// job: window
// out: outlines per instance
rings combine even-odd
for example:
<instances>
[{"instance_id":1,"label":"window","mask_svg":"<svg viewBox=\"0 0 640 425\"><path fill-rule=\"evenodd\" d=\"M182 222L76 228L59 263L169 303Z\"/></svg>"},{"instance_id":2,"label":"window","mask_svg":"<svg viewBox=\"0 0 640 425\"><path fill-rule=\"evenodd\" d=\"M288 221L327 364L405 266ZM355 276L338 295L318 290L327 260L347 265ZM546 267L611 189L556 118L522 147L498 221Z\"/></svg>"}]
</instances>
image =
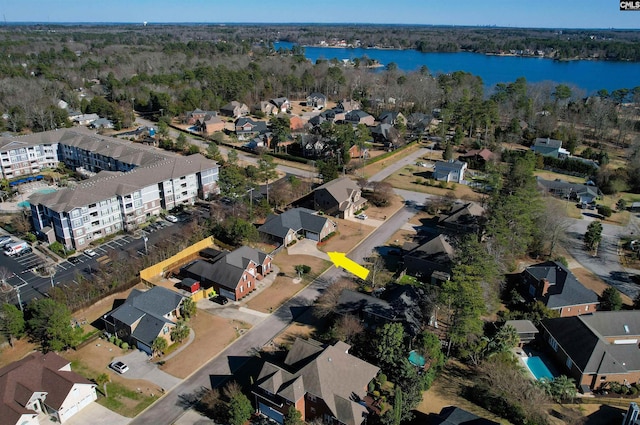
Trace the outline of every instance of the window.
<instances>
[{"instance_id":1,"label":"window","mask_svg":"<svg viewBox=\"0 0 640 425\"><path fill-rule=\"evenodd\" d=\"M307 393L307 398L308 396L309 401L314 402L316 401L316 397L312 394L311 393Z\"/></svg>"},{"instance_id":2,"label":"window","mask_svg":"<svg viewBox=\"0 0 640 425\"><path fill-rule=\"evenodd\" d=\"M572 360L569 358L567 358L566 363L567 368L570 369L571 369L572 365Z\"/></svg>"},{"instance_id":3,"label":"window","mask_svg":"<svg viewBox=\"0 0 640 425\"><path fill-rule=\"evenodd\" d=\"M244 289L244 286L241 285L240 288L240 293L243 293Z\"/></svg>"},{"instance_id":4,"label":"window","mask_svg":"<svg viewBox=\"0 0 640 425\"><path fill-rule=\"evenodd\" d=\"M558 350L558 344L556 340L551 336L549 336L549 340L548 341L552 349L557 352Z\"/></svg>"}]
</instances>

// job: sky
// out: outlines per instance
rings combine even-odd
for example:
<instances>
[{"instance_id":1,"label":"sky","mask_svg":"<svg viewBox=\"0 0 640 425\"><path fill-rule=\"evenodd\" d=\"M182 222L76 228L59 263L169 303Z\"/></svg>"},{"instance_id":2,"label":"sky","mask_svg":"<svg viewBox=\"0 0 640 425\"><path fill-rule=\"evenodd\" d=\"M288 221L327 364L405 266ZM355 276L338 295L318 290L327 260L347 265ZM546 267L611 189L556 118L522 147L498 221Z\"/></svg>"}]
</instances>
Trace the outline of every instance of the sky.
<instances>
[{"instance_id":1,"label":"sky","mask_svg":"<svg viewBox=\"0 0 640 425\"><path fill-rule=\"evenodd\" d=\"M34 22L57 23L89 22L162 23L350 23L395 24L453 25L552 28L599 28L640 29L640 11L620 11L620 0L392 0L347 0L341 1L309 0L107 0L0 0L0 11L5 22Z\"/></svg>"}]
</instances>

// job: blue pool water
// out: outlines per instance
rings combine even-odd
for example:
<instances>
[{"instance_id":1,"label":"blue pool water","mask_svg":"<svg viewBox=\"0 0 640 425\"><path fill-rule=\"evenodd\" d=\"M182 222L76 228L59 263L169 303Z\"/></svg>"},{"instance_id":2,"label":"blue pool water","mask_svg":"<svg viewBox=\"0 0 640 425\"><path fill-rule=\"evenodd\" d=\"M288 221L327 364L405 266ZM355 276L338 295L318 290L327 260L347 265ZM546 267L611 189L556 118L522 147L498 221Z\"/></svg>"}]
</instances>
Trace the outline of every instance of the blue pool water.
<instances>
[{"instance_id":1,"label":"blue pool water","mask_svg":"<svg viewBox=\"0 0 640 425\"><path fill-rule=\"evenodd\" d=\"M416 366L420 367L424 367L425 365L425 361L424 357L414 350L409 353L409 357L408 358L409 362Z\"/></svg>"},{"instance_id":2,"label":"blue pool water","mask_svg":"<svg viewBox=\"0 0 640 425\"><path fill-rule=\"evenodd\" d=\"M523 360L525 364L533 376L538 380L545 378L552 380L554 379L554 376L540 357L524 357Z\"/></svg>"},{"instance_id":3,"label":"blue pool water","mask_svg":"<svg viewBox=\"0 0 640 425\"><path fill-rule=\"evenodd\" d=\"M33 192L36 193L41 194L45 194L52 193L57 191L56 189L48 188L44 188ZM17 203L17 206L23 208L30 208L30 203L27 201L22 201Z\"/></svg>"}]
</instances>

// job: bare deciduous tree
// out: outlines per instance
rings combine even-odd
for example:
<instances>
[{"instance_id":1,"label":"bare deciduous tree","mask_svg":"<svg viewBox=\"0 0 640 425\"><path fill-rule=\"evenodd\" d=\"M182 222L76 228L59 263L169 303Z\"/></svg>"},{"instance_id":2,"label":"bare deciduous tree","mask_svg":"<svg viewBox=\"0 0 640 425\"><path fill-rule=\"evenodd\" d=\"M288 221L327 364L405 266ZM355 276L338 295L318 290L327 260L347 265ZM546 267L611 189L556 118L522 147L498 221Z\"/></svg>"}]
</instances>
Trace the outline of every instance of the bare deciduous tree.
<instances>
[{"instance_id":1,"label":"bare deciduous tree","mask_svg":"<svg viewBox=\"0 0 640 425\"><path fill-rule=\"evenodd\" d=\"M355 283L347 279L340 279L326 288L323 294L316 301L313 312L317 317L324 317L328 316L334 312L340 296L343 290L348 289L355 289L356 287Z\"/></svg>"}]
</instances>

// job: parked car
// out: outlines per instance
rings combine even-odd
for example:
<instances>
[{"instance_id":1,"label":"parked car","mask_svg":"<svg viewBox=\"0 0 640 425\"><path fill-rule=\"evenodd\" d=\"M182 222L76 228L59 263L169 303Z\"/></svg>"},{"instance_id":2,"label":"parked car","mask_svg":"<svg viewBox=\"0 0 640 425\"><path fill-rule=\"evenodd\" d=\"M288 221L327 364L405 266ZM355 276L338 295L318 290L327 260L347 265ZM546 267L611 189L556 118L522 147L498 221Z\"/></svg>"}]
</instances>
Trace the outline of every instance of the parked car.
<instances>
[{"instance_id":1,"label":"parked car","mask_svg":"<svg viewBox=\"0 0 640 425\"><path fill-rule=\"evenodd\" d=\"M27 246L27 247L21 250L15 254L15 257L20 257L26 254L33 252L33 249L29 246Z\"/></svg>"},{"instance_id":2,"label":"parked car","mask_svg":"<svg viewBox=\"0 0 640 425\"><path fill-rule=\"evenodd\" d=\"M83 252L90 257L94 257L98 254L92 249L88 249Z\"/></svg>"},{"instance_id":3,"label":"parked car","mask_svg":"<svg viewBox=\"0 0 640 425\"><path fill-rule=\"evenodd\" d=\"M366 214L362 213L355 216L355 217L362 220L365 220L369 217Z\"/></svg>"},{"instance_id":4,"label":"parked car","mask_svg":"<svg viewBox=\"0 0 640 425\"><path fill-rule=\"evenodd\" d=\"M229 299L227 297L220 295L213 297L212 300L213 301L221 305L226 305L229 301Z\"/></svg>"},{"instance_id":5,"label":"parked car","mask_svg":"<svg viewBox=\"0 0 640 425\"><path fill-rule=\"evenodd\" d=\"M80 262L80 258L77 256L73 256L75 257L70 257L67 259L70 263L74 264L78 264Z\"/></svg>"},{"instance_id":6,"label":"parked car","mask_svg":"<svg viewBox=\"0 0 640 425\"><path fill-rule=\"evenodd\" d=\"M120 361L117 361L110 364L110 367L114 370L121 374L123 374L129 370L129 367L124 363Z\"/></svg>"},{"instance_id":7,"label":"parked car","mask_svg":"<svg viewBox=\"0 0 640 425\"><path fill-rule=\"evenodd\" d=\"M168 215L164 218L166 218L166 220L172 223L177 223L179 220L176 216L172 215Z\"/></svg>"}]
</instances>

